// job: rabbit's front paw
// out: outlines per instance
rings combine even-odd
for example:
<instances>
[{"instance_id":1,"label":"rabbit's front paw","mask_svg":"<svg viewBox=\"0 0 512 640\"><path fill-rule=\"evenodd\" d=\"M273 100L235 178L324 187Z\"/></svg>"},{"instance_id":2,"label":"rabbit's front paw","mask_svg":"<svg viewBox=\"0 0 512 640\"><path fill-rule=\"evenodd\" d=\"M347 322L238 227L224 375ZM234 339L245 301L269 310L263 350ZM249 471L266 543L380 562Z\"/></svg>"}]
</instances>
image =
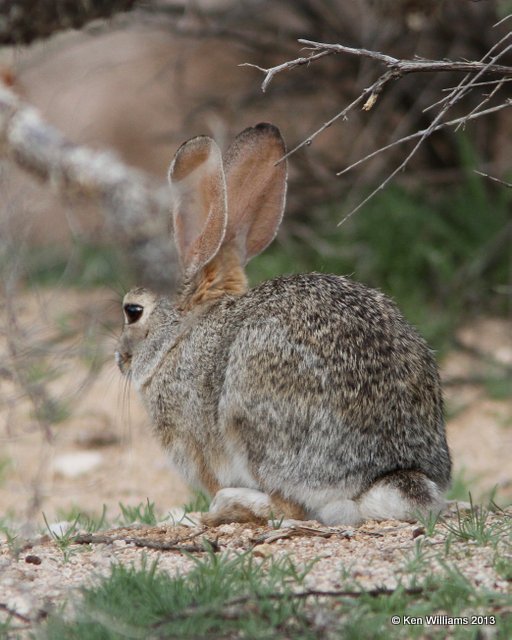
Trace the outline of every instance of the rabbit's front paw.
<instances>
[{"instance_id":1,"label":"rabbit's front paw","mask_svg":"<svg viewBox=\"0 0 512 640\"><path fill-rule=\"evenodd\" d=\"M253 489L243 488L225 488L218 491L212 501L208 513L202 515L202 523L208 526L217 526L221 524L236 522L248 522L252 521L266 523L271 514L271 502L270 498L267 494Z\"/></svg>"}]
</instances>

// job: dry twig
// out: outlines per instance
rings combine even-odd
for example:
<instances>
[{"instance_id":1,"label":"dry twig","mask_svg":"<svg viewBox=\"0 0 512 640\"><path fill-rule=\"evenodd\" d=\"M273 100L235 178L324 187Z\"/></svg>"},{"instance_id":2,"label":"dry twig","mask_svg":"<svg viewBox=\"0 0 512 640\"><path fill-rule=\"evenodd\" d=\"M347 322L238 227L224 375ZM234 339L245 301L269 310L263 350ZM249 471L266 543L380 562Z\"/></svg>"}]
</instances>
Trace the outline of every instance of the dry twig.
<instances>
[{"instance_id":1,"label":"dry twig","mask_svg":"<svg viewBox=\"0 0 512 640\"><path fill-rule=\"evenodd\" d=\"M490 180L498 183L499 184L508 188L512 188L512 183L503 180L480 171L476 170L475 169L475 173Z\"/></svg>"},{"instance_id":2,"label":"dry twig","mask_svg":"<svg viewBox=\"0 0 512 640\"><path fill-rule=\"evenodd\" d=\"M205 533L203 529L201 531L185 537L176 539L169 542L163 542L147 538L118 536L112 537L107 535L91 534L81 534L73 537L73 542L77 544L114 544L114 542L120 541L142 548L147 548L162 551L176 551L193 553L204 552L210 549L217 552L220 548L217 542L205 537L200 541L207 544L188 545L182 544Z\"/></svg>"},{"instance_id":3,"label":"dry twig","mask_svg":"<svg viewBox=\"0 0 512 640\"><path fill-rule=\"evenodd\" d=\"M23 622L28 624L32 622L29 618L13 609L4 603L0 603L0 610L5 612L8 616L17 618L19 620Z\"/></svg>"},{"instance_id":4,"label":"dry twig","mask_svg":"<svg viewBox=\"0 0 512 640\"><path fill-rule=\"evenodd\" d=\"M368 111L372 109L383 90L389 82L397 80L409 74L416 73L462 72L466 74L456 87L452 88L447 95L430 107L439 106L440 110L427 128L399 139L369 154L338 173L340 175L382 152L409 140L418 139L415 145L403 161L365 198L345 216L339 224L343 223L379 192L386 187L393 178L404 169L423 143L433 132L448 126L462 127L469 121L512 106L512 100L508 99L496 106L482 109L500 90L506 82L512 79L512 67L498 63L500 59L512 49L512 45L503 46L512 35L511 31L490 48L480 61L444 61L421 59L401 59L375 51L336 44L324 43L299 38L300 43L310 48L312 52L309 57L298 58L267 69L260 67L256 67L266 75L261 88L264 92L276 74L317 60L327 54L346 54L369 59L380 64L384 64L387 69L373 84L363 90L357 98L288 152L283 159L309 144L319 135L339 119L347 119L348 114L356 107L362 103L362 109ZM443 123L444 115L466 95L476 87L487 83L478 82L486 73L500 76L491 92L474 108L466 115Z\"/></svg>"},{"instance_id":5,"label":"dry twig","mask_svg":"<svg viewBox=\"0 0 512 640\"><path fill-rule=\"evenodd\" d=\"M339 590L325 591L312 589L298 592L285 592L254 594L234 598L223 603L222 616L231 619L236 619L246 614L244 606L266 601L297 600L304 600L312 598L351 598L370 597L374 598L393 595L397 589L375 588L366 590ZM201 615L205 616L219 614L219 606L191 605L177 613L167 616L152 627L159 628L173 621L187 618L192 615ZM420 595L425 592L425 587L412 587L402 589L406 595Z\"/></svg>"}]
</instances>

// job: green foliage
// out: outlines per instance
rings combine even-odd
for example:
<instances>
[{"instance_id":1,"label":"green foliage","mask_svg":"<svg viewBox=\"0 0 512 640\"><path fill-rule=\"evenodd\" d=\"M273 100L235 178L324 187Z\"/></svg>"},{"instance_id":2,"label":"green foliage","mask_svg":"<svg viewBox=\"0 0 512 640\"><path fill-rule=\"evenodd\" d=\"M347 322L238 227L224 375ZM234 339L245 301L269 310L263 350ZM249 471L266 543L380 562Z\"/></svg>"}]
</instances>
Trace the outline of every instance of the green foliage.
<instances>
[{"instance_id":1,"label":"green foliage","mask_svg":"<svg viewBox=\"0 0 512 640\"><path fill-rule=\"evenodd\" d=\"M94 533L108 527L109 523L107 517L107 508L104 503L101 513L97 515L84 512L76 505L67 510L58 510L57 513L58 519L62 521L75 522L75 531L85 531L88 533Z\"/></svg>"},{"instance_id":2,"label":"green foliage","mask_svg":"<svg viewBox=\"0 0 512 640\"><path fill-rule=\"evenodd\" d=\"M496 571L500 577L509 582L512 582L512 556L509 554L503 554L499 552L496 552L493 562L493 566Z\"/></svg>"},{"instance_id":3,"label":"green foliage","mask_svg":"<svg viewBox=\"0 0 512 640\"><path fill-rule=\"evenodd\" d=\"M126 525L129 525L133 523L138 522L152 526L156 524L159 520L155 508L155 503L149 501L148 497L145 503L140 503L134 506L118 503L121 510L121 522Z\"/></svg>"},{"instance_id":4,"label":"green foliage","mask_svg":"<svg viewBox=\"0 0 512 640\"><path fill-rule=\"evenodd\" d=\"M78 547L73 547L73 540L79 530L79 515L72 521L68 523L70 525L62 529L61 533L57 533L51 526L48 521L45 514L43 512L43 518L48 532L50 536L54 541L56 545L62 553L64 562L68 562L72 554L78 551Z\"/></svg>"},{"instance_id":5,"label":"green foliage","mask_svg":"<svg viewBox=\"0 0 512 640\"><path fill-rule=\"evenodd\" d=\"M466 541L470 541L483 546L489 544L496 545L498 541L502 538L504 531L508 530L509 536L512 524L506 521L504 522L489 524L489 519L490 509L483 507L474 505L472 499L471 494L469 494L471 509L462 513L457 507L457 520L455 524L447 521L443 523L444 528L456 538Z\"/></svg>"},{"instance_id":6,"label":"green foliage","mask_svg":"<svg viewBox=\"0 0 512 640\"><path fill-rule=\"evenodd\" d=\"M432 537L436 533L436 529L440 523L441 517L441 513L429 512L426 514L419 512L417 515L418 521L423 527L425 531L425 535L428 537Z\"/></svg>"},{"instance_id":7,"label":"green foliage","mask_svg":"<svg viewBox=\"0 0 512 640\"><path fill-rule=\"evenodd\" d=\"M496 400L505 400L512 397L512 377L509 371L501 375L496 375L488 376L485 382L485 389L490 397Z\"/></svg>"},{"instance_id":8,"label":"green foliage","mask_svg":"<svg viewBox=\"0 0 512 640\"><path fill-rule=\"evenodd\" d=\"M7 478L8 473L11 466L11 461L9 457L5 456L0 456L0 488L4 484Z\"/></svg>"},{"instance_id":9,"label":"green foliage","mask_svg":"<svg viewBox=\"0 0 512 640\"><path fill-rule=\"evenodd\" d=\"M61 399L51 398L46 398L35 407L33 413L35 418L41 422L54 425L64 421L70 417L71 411L68 403Z\"/></svg>"},{"instance_id":10,"label":"green foliage","mask_svg":"<svg viewBox=\"0 0 512 640\"><path fill-rule=\"evenodd\" d=\"M447 499L451 500L468 501L471 489L471 485L477 480L474 478L468 478L467 471L465 468L461 468L454 473L452 479L450 488L446 495Z\"/></svg>"},{"instance_id":11,"label":"green foliage","mask_svg":"<svg viewBox=\"0 0 512 640\"><path fill-rule=\"evenodd\" d=\"M185 514L195 512L204 512L208 511L211 501L209 496L204 492L199 490L195 490L192 495L190 499L183 507Z\"/></svg>"},{"instance_id":12,"label":"green foliage","mask_svg":"<svg viewBox=\"0 0 512 640\"><path fill-rule=\"evenodd\" d=\"M506 296L498 294L509 285L511 261L509 245L505 231L511 220L511 191L504 188L494 189L468 169L465 181L459 186L433 193L390 186L343 225L336 227L346 211L337 205L316 212L315 218L322 220L320 227L305 240L291 239L283 246L273 246L249 266L250 279L254 282L279 274L314 270L348 275L382 290L395 299L407 318L437 347L442 347L454 328L469 312L476 313L483 311L500 312L505 310ZM475 165L467 158L469 150L461 142L461 155L467 167Z\"/></svg>"},{"instance_id":13,"label":"green foliage","mask_svg":"<svg viewBox=\"0 0 512 640\"><path fill-rule=\"evenodd\" d=\"M33 248L26 252L23 263L27 280L33 285L54 286L78 286L87 287L103 285L112 287L124 282L126 275L126 266L123 262L119 250L115 247L74 241L70 255L69 249L56 246Z\"/></svg>"},{"instance_id":14,"label":"green foliage","mask_svg":"<svg viewBox=\"0 0 512 640\"><path fill-rule=\"evenodd\" d=\"M19 551L20 547L18 536L12 524L11 518L7 517L2 517L0 520L0 534L5 538L5 542L13 555L17 555Z\"/></svg>"},{"instance_id":15,"label":"green foliage","mask_svg":"<svg viewBox=\"0 0 512 640\"><path fill-rule=\"evenodd\" d=\"M115 565L110 576L96 588L84 590L84 600L80 617L71 623L57 617L51 618L46 628L46 637L56 640L71 638L107 640L122 637L146 637L153 634L157 637L174 638L238 637L239 633L248 638L290 637L307 639L317 637L309 627L303 603L284 596L291 593L290 584L301 585L309 569L300 570L287 558L259 563L249 554L242 554L232 557L220 556L210 552L203 558L194 559L195 567L186 577L181 576L171 577L157 570L156 563L139 569ZM273 599L268 596L278 593L284 594L282 598ZM233 601L230 606L225 605L227 600Z\"/></svg>"},{"instance_id":16,"label":"green foliage","mask_svg":"<svg viewBox=\"0 0 512 640\"><path fill-rule=\"evenodd\" d=\"M448 564L432 550L428 554L417 544L416 563L406 560L403 571L423 572L423 577L401 582L392 590L366 592L356 581L343 584L341 593L318 600L316 596L298 597L297 592L306 592L305 580L313 565L300 568L287 557L258 561L251 554L225 555L209 552L200 558L191 558L196 566L185 576L170 576L158 570L157 565L144 562L141 569L114 564L110 576L102 580L98 586L83 590L83 600L72 619L53 613L43 630L44 637L54 640L108 640L120 638L235 638L295 640L351 638L417 638L421 637L444 638L448 630L447 624L429 626L391 625L391 617L440 615L469 616L473 614L495 615L496 638L507 638L511 628L511 619L504 614L511 603L510 595L478 588L453 564ZM454 637L470 640L481 636L482 625L468 625L453 628ZM433 572L434 561L438 569Z\"/></svg>"}]
</instances>

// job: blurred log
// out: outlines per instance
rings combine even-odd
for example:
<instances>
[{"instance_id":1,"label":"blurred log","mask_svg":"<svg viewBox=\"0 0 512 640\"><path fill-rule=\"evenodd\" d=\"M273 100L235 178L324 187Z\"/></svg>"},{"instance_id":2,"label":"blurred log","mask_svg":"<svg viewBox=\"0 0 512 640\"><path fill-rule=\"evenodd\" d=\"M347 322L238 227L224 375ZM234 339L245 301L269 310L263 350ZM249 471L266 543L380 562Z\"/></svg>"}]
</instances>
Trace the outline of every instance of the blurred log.
<instances>
[{"instance_id":1,"label":"blurred log","mask_svg":"<svg viewBox=\"0 0 512 640\"><path fill-rule=\"evenodd\" d=\"M119 12L127 11L133 8L136 0L87 0L87 2L78 2L74 0L16 0L0 0L0 45L28 44L37 39L48 37L56 32L71 28L78 29L93 20L101 18L108 18Z\"/></svg>"},{"instance_id":2,"label":"blurred log","mask_svg":"<svg viewBox=\"0 0 512 640\"><path fill-rule=\"evenodd\" d=\"M63 193L77 197L85 197L98 203L104 208L106 223L113 241L130 252L130 258L135 267L140 284L160 283L164 289L173 288L177 280L178 272L176 255L169 236L169 212L171 204L170 188L157 182L141 172L125 166L112 152L96 151L71 143L58 130L44 122L35 109L27 105L12 91L0 85L0 154L9 157L31 174Z\"/></svg>"}]
</instances>

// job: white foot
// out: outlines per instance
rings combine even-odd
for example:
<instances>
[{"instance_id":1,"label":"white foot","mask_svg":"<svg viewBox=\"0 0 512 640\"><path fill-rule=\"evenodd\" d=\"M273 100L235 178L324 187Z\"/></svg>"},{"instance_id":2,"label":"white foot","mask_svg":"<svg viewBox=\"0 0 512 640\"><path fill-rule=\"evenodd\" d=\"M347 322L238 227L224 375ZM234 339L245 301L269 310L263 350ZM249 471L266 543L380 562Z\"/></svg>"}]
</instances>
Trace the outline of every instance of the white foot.
<instances>
[{"instance_id":1,"label":"white foot","mask_svg":"<svg viewBox=\"0 0 512 640\"><path fill-rule=\"evenodd\" d=\"M209 512L203 516L203 522L211 526L228 522L242 522L254 520L266 520L270 517L271 511L271 502L270 498L267 494L253 489L243 488L224 488L217 492L210 505Z\"/></svg>"},{"instance_id":2,"label":"white foot","mask_svg":"<svg viewBox=\"0 0 512 640\"><path fill-rule=\"evenodd\" d=\"M313 515L315 519L326 525L342 525L357 526L361 524L364 518L361 513L359 506L355 501L347 499L341 499L327 504L316 510Z\"/></svg>"},{"instance_id":3,"label":"white foot","mask_svg":"<svg viewBox=\"0 0 512 640\"><path fill-rule=\"evenodd\" d=\"M438 513L444 508L444 501L438 488L432 481L425 479L430 493L430 499L425 505L421 505L416 502L405 497L399 489L389 484L378 483L368 490L361 498L359 503L361 512L364 519L385 520L391 519L400 520L406 520L415 519L420 512L426 514L429 512Z\"/></svg>"}]
</instances>

